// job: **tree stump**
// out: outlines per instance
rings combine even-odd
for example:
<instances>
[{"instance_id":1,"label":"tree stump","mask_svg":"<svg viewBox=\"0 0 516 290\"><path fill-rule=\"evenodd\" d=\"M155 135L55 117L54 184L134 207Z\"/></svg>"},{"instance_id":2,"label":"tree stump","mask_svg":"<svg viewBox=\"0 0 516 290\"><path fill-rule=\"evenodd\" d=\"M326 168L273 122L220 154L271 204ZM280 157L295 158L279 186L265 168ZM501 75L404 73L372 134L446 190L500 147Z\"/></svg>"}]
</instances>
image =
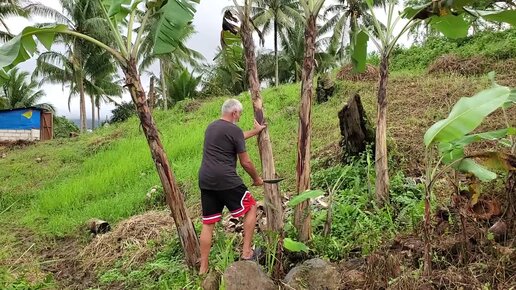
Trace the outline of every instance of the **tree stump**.
<instances>
[{"instance_id":1,"label":"tree stump","mask_svg":"<svg viewBox=\"0 0 516 290\"><path fill-rule=\"evenodd\" d=\"M335 88L335 84L328 74L324 74L318 77L316 92L316 100L318 104L322 103L327 102L329 98L333 95Z\"/></svg>"},{"instance_id":2,"label":"tree stump","mask_svg":"<svg viewBox=\"0 0 516 290\"><path fill-rule=\"evenodd\" d=\"M356 156L365 151L367 144L374 143L375 137L374 132L370 125L364 110L359 94L358 93L353 96L338 114L341 134L342 138L340 144L343 150L343 161L346 161L348 157Z\"/></svg>"}]
</instances>

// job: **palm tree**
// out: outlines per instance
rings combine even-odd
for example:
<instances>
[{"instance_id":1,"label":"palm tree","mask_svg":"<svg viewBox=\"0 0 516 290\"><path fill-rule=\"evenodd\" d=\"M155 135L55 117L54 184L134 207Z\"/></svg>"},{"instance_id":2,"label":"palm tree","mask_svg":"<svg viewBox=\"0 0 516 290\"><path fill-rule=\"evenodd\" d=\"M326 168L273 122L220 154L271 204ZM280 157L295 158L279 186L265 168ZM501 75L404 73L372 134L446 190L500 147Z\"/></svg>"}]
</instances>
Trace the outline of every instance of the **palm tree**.
<instances>
[{"instance_id":1,"label":"palm tree","mask_svg":"<svg viewBox=\"0 0 516 290\"><path fill-rule=\"evenodd\" d=\"M350 37L355 34L360 23L364 24L366 26L371 26L373 22L372 16L369 12L366 1L358 0L336 0L336 3L328 6L323 13L323 17L327 17L328 15L332 15L323 26L320 31L324 33L333 29L333 33L330 40L329 50L339 57L342 61L345 51L344 40L346 28L349 27L349 31ZM373 5L378 6L385 5L386 0L373 0Z\"/></svg>"},{"instance_id":2,"label":"palm tree","mask_svg":"<svg viewBox=\"0 0 516 290\"><path fill-rule=\"evenodd\" d=\"M122 88L120 84L120 80L115 80L116 70L116 65L112 62L112 58L106 53L99 53L101 52L89 55L85 63L85 75L84 82L85 92L90 96L91 102L92 123L91 128L95 129L95 111L97 111L97 117L98 125L100 125L100 106L101 102L110 103L114 102L114 97L120 97L122 93Z\"/></svg>"},{"instance_id":3,"label":"palm tree","mask_svg":"<svg viewBox=\"0 0 516 290\"><path fill-rule=\"evenodd\" d=\"M39 84L35 81L30 79L29 73L25 72L20 72L18 68L14 68L9 71L9 79L2 85L2 92L0 92L0 109L9 109L29 107L39 107L54 111L55 111L54 107L48 103L40 103L41 100L45 95L44 91L39 89Z\"/></svg>"},{"instance_id":4,"label":"palm tree","mask_svg":"<svg viewBox=\"0 0 516 290\"><path fill-rule=\"evenodd\" d=\"M200 254L199 244L193 225L186 208L183 195L178 186L171 166L162 144L158 129L147 104L146 93L142 85L141 79L137 64L144 31L148 29L147 20L155 15L159 14L160 18L154 51L158 54L163 54L174 51L177 47L177 43L183 33L186 26L192 21L195 11L195 4L198 0L168 0L166 1L147 1L146 6L134 5L127 7L122 5L127 1L97 1L102 7L103 16L97 27L100 32L106 26L115 42L107 42L108 38L99 40L97 36L89 32L83 33L67 28L62 25L55 25L37 29L31 27L7 46L3 45L0 50L0 56L4 61L5 66L11 67L30 58L34 49L33 41L27 41L29 37L37 36L39 40L44 39L44 44L50 44L54 42L54 38L49 38L48 35L71 35L76 38L92 44L111 54L123 72L125 77L124 87L128 90L135 105L143 133L146 138L152 157L166 196L166 201L170 208L185 255L186 261L189 267L194 268ZM145 8L145 16L140 24L136 16L141 13L141 8ZM120 26L123 20L129 18L127 28ZM134 25L140 26L136 34L133 30ZM25 57L12 57L21 54ZM132 36L136 36L133 43Z\"/></svg>"},{"instance_id":5,"label":"palm tree","mask_svg":"<svg viewBox=\"0 0 516 290\"><path fill-rule=\"evenodd\" d=\"M32 15L47 16L54 18L58 17L59 13L51 8L45 6L41 4L36 3L32 3L28 1L12 0L2 0L0 3L0 28L2 28L6 31L0 30L0 42L5 42L11 39L13 36L9 27L6 20L8 18L17 16L26 18Z\"/></svg>"},{"instance_id":6,"label":"palm tree","mask_svg":"<svg viewBox=\"0 0 516 290\"><path fill-rule=\"evenodd\" d=\"M253 20L254 24L260 27L263 27L263 33L269 32L272 26L274 37L275 74L275 86L278 86L279 82L279 68L278 45L278 37L281 30L293 26L295 20L300 21L302 18L299 12L299 2L296 0L258 0L256 7L253 8L254 15Z\"/></svg>"},{"instance_id":7,"label":"palm tree","mask_svg":"<svg viewBox=\"0 0 516 290\"><path fill-rule=\"evenodd\" d=\"M80 127L82 133L87 129L86 120L86 93L89 94L92 100L92 128L94 127L95 113L95 94L105 95L102 90L92 85L100 80L96 77L105 77L109 73L113 74L116 70L116 66L112 63L110 55L102 51L98 48L84 41L67 35L64 35L59 38L59 42L65 45L65 53L52 51L46 52L40 55L37 62L37 67L34 73L35 77L42 76L42 82L59 83L70 87L70 95L68 100L69 108L72 96L80 95ZM93 35L100 39L110 40L108 36L109 34L106 28L105 20L101 19L102 9L97 1L79 0L59 0L65 12L58 17L73 31Z\"/></svg>"},{"instance_id":8,"label":"palm tree","mask_svg":"<svg viewBox=\"0 0 516 290\"><path fill-rule=\"evenodd\" d=\"M0 22L1 26L6 30L4 31L0 31L0 40L3 42L7 41L13 37L8 26L5 20L7 17L16 16L27 17L28 15L21 5L20 1L0 1Z\"/></svg>"},{"instance_id":9,"label":"palm tree","mask_svg":"<svg viewBox=\"0 0 516 290\"><path fill-rule=\"evenodd\" d=\"M86 117L85 96L89 95L91 100L92 108L92 130L95 126L95 108L100 106L100 99L112 101L111 97L121 96L121 88L117 81L113 80L116 70L116 66L111 62L111 58L107 53L99 51L96 47L91 47L91 53L79 60L75 56L76 54L71 46L68 45L65 53L51 51L43 53L37 58L37 66L32 77L41 77L41 83L48 83L61 84L69 87L70 93L68 100L69 110L71 101L74 96L79 95L81 104L80 103L81 131L86 130Z\"/></svg>"},{"instance_id":10,"label":"palm tree","mask_svg":"<svg viewBox=\"0 0 516 290\"><path fill-rule=\"evenodd\" d=\"M100 108L102 103L112 103L117 104L117 103L114 97L115 95L118 99L122 93L122 85L121 80L113 80L114 76L112 75L107 75L104 79L100 79L96 78L95 81L95 86L102 88L99 93L94 93L95 99L95 104L97 111L97 127L100 127L101 122L100 117Z\"/></svg>"},{"instance_id":11,"label":"palm tree","mask_svg":"<svg viewBox=\"0 0 516 290\"><path fill-rule=\"evenodd\" d=\"M146 71L151 65L157 61L159 62L160 70L160 77L158 78L160 82L160 88L165 89L161 91L170 92L167 88L167 81L177 74L176 71L182 71L185 66L189 66L196 70L201 68L200 62L205 60L202 54L192 49L188 48L185 44L188 39L196 32L191 24L187 26L178 46L176 50L167 54L162 54L158 56L152 53L153 49L156 27L158 23L156 18L149 21L150 28L145 36L139 56L140 60L139 71ZM168 108L168 104L169 96L163 99L164 110Z\"/></svg>"},{"instance_id":12,"label":"palm tree","mask_svg":"<svg viewBox=\"0 0 516 290\"><path fill-rule=\"evenodd\" d=\"M167 84L165 93L164 95L161 86L157 86L157 91L161 92L161 95L165 98L167 98L170 103L173 104L182 100L187 99L194 99L197 95L197 88L201 82L202 76L195 76L194 71L190 72L185 68L179 69L181 70L176 70L170 74L166 74L167 76L166 82Z\"/></svg>"},{"instance_id":13,"label":"palm tree","mask_svg":"<svg viewBox=\"0 0 516 290\"><path fill-rule=\"evenodd\" d=\"M301 71L304 58L305 40L305 24L302 22L296 22L294 26L283 31L280 35L282 48L282 52L280 61L282 64L282 69L288 69L290 78L289 80L293 82L298 82L301 78ZM315 68L315 73L324 72L333 67L336 63L332 59L331 55L325 48L325 39L319 37L323 32L321 26L316 25L315 54L316 65Z\"/></svg>"}]
</instances>

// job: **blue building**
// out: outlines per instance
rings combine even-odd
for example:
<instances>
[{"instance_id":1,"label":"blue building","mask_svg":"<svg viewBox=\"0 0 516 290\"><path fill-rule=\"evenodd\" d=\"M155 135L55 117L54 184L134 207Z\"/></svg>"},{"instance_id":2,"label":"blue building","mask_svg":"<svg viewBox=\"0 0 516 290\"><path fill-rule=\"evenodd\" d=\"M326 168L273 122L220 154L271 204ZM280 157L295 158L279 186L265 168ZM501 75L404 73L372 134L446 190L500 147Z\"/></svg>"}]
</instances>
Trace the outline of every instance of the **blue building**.
<instances>
[{"instance_id":1,"label":"blue building","mask_svg":"<svg viewBox=\"0 0 516 290\"><path fill-rule=\"evenodd\" d=\"M27 108L21 108L4 110L0 110L0 141L8 141L27 140L31 141L38 140L48 140L53 138L53 120L51 112L41 108L33 107L29 107Z\"/></svg>"}]
</instances>

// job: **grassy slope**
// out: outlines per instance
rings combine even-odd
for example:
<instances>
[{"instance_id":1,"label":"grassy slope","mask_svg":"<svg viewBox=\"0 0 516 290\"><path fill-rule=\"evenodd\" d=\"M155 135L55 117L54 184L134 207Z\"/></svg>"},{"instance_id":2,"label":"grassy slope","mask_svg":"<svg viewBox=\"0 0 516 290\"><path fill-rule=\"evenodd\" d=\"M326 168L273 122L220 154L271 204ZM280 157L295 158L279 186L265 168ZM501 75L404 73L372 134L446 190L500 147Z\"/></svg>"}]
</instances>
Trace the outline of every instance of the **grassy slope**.
<instances>
[{"instance_id":1,"label":"grassy slope","mask_svg":"<svg viewBox=\"0 0 516 290\"><path fill-rule=\"evenodd\" d=\"M14 262L30 245L23 237L35 242L47 237L75 235L89 218L96 217L115 223L129 216L145 211L145 195L151 187L159 184L146 142L135 118L126 123L101 129L92 134L88 134L75 139L46 142L21 150L9 151L5 159L0 159L0 245L0 267ZM400 73L392 76L389 91L389 135L392 147L405 159L407 168L413 169L422 158L421 153L423 132L434 120L444 117L458 97L467 96L488 85L487 80L476 78L416 76ZM187 202L193 218L198 221L198 208L197 171L200 163L204 128L217 117L224 98L214 98L203 102L199 109L189 113L184 111L184 106L177 106L169 112L156 112L155 116L162 135L162 139L178 180L187 196ZM297 133L297 105L299 98L299 85L295 84L267 90L263 92L278 173L288 178L282 188L289 193L294 188ZM354 92L359 91L371 120L375 118L375 83L362 83L340 82L337 95L327 103L313 106L313 151L335 153L331 148L339 139L337 112ZM248 93L238 97L244 103L244 114L240 126L245 129L252 126L251 106ZM250 139L247 145L253 160L258 163L256 140ZM497 121L489 125L495 127L501 123ZM39 163L34 160L39 157L43 160Z\"/></svg>"}]
</instances>

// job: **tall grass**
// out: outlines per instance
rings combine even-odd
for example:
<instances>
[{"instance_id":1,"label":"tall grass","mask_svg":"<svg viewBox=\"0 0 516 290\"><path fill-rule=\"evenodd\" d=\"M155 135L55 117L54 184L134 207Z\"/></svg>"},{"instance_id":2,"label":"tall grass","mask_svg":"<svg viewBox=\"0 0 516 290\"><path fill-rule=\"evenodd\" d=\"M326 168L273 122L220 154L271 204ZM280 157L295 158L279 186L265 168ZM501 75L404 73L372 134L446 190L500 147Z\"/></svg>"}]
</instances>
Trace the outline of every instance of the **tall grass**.
<instances>
[{"instance_id":1,"label":"tall grass","mask_svg":"<svg viewBox=\"0 0 516 290\"><path fill-rule=\"evenodd\" d=\"M0 216L0 221L9 221L12 227L20 223L41 234L63 236L77 232L89 218L101 218L113 224L130 216L146 210L145 194L153 187L160 184L147 144L136 118L131 118L127 122L100 129L91 134L86 134L76 139L51 141L21 150L9 152L7 158L0 159L0 212L15 203L12 207ZM221 107L225 97L204 100L197 110L189 112L184 111L190 101L183 101L167 112L157 110L154 114L164 145L178 182L186 197L192 218L197 221L199 214L199 192L197 186L197 174L201 162L204 131L208 124L219 117ZM264 107L274 151L277 174L286 178L281 185L282 192L288 195L295 191L295 168L300 84L294 84L263 90ZM357 91L361 93L366 111L371 119L375 112L375 91L373 83L338 82L335 96L323 104L314 104L312 115L313 124L312 147L314 163L318 152L325 151L327 146L338 142L340 138L337 114L349 97ZM244 113L239 125L245 130L252 129L253 117L249 94L245 93L237 97L244 104ZM256 138L247 140L247 148L254 163L260 167ZM408 120L394 120L391 126L400 127L412 127ZM392 102L403 102L403 95L392 92ZM426 98L427 82L418 82L421 86L421 97ZM243 170L238 168L245 182L250 185L250 180ZM252 188L253 193L260 197L262 188ZM34 162L39 156L42 162Z\"/></svg>"},{"instance_id":2,"label":"tall grass","mask_svg":"<svg viewBox=\"0 0 516 290\"><path fill-rule=\"evenodd\" d=\"M19 187L24 180L25 163L21 162L11 166L11 174L18 172L13 180L23 197L30 201L23 210L22 223L42 234L62 236L75 232L90 218L100 218L113 223L145 210L145 195L152 186L160 185L145 139L139 127L137 119L133 118L126 123L102 129L91 135L84 136L78 141L60 144L53 143L43 159L54 160L55 164L42 175L30 176L33 181L42 180L40 186L23 188ZM201 162L204 131L208 124L219 117L221 105L225 98L215 98L204 102L198 110L193 112L185 112L180 104L168 112L156 111L155 116L165 148L177 179L186 195L188 206L198 204L197 173ZM277 164L277 173L287 178L284 189L289 190L293 188L295 177L295 162L297 138L297 109L299 85L289 85L264 91L265 109ZM314 113L314 128L324 129L324 134L320 134L320 138L314 138L314 146L321 146L338 139L336 112L336 104L326 104ZM245 130L251 129L253 122L252 108L249 95L243 94L237 98L244 104L244 113L239 125ZM247 148L255 164L260 168L260 162L255 138L247 141ZM22 155L25 161L35 167L31 158L37 155L36 151L27 155ZM241 168L239 171L249 185L250 180ZM253 188L257 195L261 196L261 189ZM66 169L66 164L73 164L70 169ZM192 217L197 218L195 211ZM341 103L337 99L333 103Z\"/></svg>"}]
</instances>

